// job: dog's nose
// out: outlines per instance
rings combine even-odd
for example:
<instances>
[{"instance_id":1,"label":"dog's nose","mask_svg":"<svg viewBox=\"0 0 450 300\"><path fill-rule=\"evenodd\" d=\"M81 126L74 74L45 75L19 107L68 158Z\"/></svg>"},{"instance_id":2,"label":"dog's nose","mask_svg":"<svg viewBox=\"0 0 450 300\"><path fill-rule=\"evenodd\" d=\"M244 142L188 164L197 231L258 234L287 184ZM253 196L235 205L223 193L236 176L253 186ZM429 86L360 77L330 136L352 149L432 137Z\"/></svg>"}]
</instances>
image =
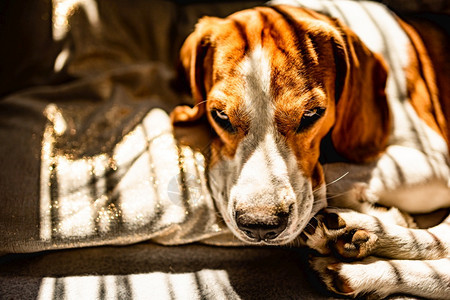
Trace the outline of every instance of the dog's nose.
<instances>
[{"instance_id":1,"label":"dog's nose","mask_svg":"<svg viewBox=\"0 0 450 300\"><path fill-rule=\"evenodd\" d=\"M239 229L245 233L248 237L257 241L265 240L265 241L273 239L277 237L280 233L284 231L287 225L288 218L288 214L283 213L273 216L263 218L259 218L251 216L247 214L236 212L236 222Z\"/></svg>"}]
</instances>

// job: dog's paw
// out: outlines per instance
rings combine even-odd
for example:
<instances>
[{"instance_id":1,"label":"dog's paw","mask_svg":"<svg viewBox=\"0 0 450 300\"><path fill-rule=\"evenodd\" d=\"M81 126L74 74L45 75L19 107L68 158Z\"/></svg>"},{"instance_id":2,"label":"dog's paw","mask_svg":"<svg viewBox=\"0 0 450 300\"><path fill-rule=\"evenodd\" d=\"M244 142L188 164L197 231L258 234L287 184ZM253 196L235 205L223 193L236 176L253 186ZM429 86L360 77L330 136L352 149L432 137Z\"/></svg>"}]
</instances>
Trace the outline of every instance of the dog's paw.
<instances>
[{"instance_id":1,"label":"dog's paw","mask_svg":"<svg viewBox=\"0 0 450 300\"><path fill-rule=\"evenodd\" d=\"M333 292L340 295L354 298L357 297L362 297L367 300L380 299L386 297L389 293L385 293L379 285L384 283L376 283L376 278L384 275L373 272L371 263L377 263L378 259L371 256L361 261L349 263L341 262L337 258L328 256L326 257L310 256L309 261L310 266L316 273L329 291ZM386 272L386 270L382 270L382 272Z\"/></svg>"},{"instance_id":2,"label":"dog's paw","mask_svg":"<svg viewBox=\"0 0 450 300\"><path fill-rule=\"evenodd\" d=\"M312 269L316 272L320 279L326 286L328 290L340 295L351 296L351 297L356 296L356 292L350 285L347 279L343 276L340 273L343 263L338 261L335 257L317 257L313 256L309 258L309 263Z\"/></svg>"},{"instance_id":3,"label":"dog's paw","mask_svg":"<svg viewBox=\"0 0 450 300\"><path fill-rule=\"evenodd\" d=\"M301 236L308 247L312 248L323 255L336 254L341 257L349 259L360 259L370 255L376 244L378 238L376 234L377 225L376 218L363 214L348 210L326 209L313 218L307 226Z\"/></svg>"}]
</instances>

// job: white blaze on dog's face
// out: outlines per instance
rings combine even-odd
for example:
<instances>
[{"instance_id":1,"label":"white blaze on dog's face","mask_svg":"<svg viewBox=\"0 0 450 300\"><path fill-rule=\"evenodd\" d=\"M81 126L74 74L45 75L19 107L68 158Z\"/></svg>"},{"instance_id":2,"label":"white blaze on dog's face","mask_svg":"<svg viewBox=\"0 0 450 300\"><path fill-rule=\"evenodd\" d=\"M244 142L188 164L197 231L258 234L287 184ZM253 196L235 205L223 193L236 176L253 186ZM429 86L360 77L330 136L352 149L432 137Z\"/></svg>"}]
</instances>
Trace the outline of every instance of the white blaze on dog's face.
<instances>
[{"instance_id":1,"label":"white blaze on dog's face","mask_svg":"<svg viewBox=\"0 0 450 300\"><path fill-rule=\"evenodd\" d=\"M233 69L233 80L228 80L224 74L223 84L219 83L213 86L208 96L212 101L207 102L208 117L219 138L213 142L211 151L212 163L209 169L210 186L219 208L234 234L242 240L253 243L282 244L292 241L301 231L316 212L325 205L325 192L321 167L318 162L320 140L331 127L332 119L328 114L333 115L333 105L329 105L325 92L320 88L313 88L307 91L303 86L298 86L298 91L302 90L301 94L285 91L282 98L273 90L283 88L274 86L272 71L274 49L266 49L258 43ZM235 101L229 101L230 93L238 97ZM231 81L238 81L234 85L226 84ZM276 76L286 75L282 73Z\"/></svg>"},{"instance_id":2,"label":"white blaze on dog's face","mask_svg":"<svg viewBox=\"0 0 450 300\"><path fill-rule=\"evenodd\" d=\"M337 31L325 21L313 18L302 10L296 11L306 18L301 22L293 21L294 16L282 8L257 8L234 14L225 19L204 18L184 44L181 54L183 66L189 78L193 95L199 104L192 109L184 107L176 109L172 115L175 122L196 120L205 114L215 134L210 146L208 173L212 194L220 211L232 232L243 241L260 244L285 244L296 238L316 212L326 204L324 178L319 159L321 141L334 125L351 131L352 127L347 124L336 124L335 110L336 94L340 94L345 80L336 75L339 64L345 65L347 61L335 62L343 46L336 47ZM351 148L342 144L343 149Z\"/></svg>"}]
</instances>

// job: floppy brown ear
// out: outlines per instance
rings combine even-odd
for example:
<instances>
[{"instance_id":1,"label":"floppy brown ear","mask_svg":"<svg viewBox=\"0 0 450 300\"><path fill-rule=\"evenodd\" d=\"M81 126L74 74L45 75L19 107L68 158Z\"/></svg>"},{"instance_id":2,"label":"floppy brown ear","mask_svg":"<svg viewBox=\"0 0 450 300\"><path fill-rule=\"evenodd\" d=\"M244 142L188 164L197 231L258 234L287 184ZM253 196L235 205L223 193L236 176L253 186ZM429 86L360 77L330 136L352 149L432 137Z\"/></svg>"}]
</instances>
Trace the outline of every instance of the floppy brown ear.
<instances>
[{"instance_id":1,"label":"floppy brown ear","mask_svg":"<svg viewBox=\"0 0 450 300\"><path fill-rule=\"evenodd\" d=\"M194 100L193 108L187 105L177 106L171 113L171 119L173 123L188 122L193 122L198 120L204 115L206 108L205 104L207 92L211 86L212 78L212 73L213 45L211 40L212 28L212 24L216 18L204 17L198 23L194 32L190 34L184 43L180 51L180 76L184 76L189 85L192 96Z\"/></svg>"},{"instance_id":2,"label":"floppy brown ear","mask_svg":"<svg viewBox=\"0 0 450 300\"><path fill-rule=\"evenodd\" d=\"M336 82L336 121L331 133L331 138L334 146L338 153L350 161L359 162L367 162L377 157L386 147L390 130L390 115L385 90L387 75L387 68L382 58L369 50L357 36L349 29L338 23L343 33L341 41L335 40Z\"/></svg>"}]
</instances>

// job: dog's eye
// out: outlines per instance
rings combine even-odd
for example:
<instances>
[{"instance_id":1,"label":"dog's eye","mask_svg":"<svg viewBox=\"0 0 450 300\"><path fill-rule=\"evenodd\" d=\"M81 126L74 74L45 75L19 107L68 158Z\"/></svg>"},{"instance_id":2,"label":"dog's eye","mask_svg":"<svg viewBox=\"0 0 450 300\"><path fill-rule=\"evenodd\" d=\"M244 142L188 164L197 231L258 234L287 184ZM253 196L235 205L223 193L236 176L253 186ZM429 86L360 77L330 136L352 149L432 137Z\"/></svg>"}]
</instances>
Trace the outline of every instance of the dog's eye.
<instances>
[{"instance_id":1,"label":"dog's eye","mask_svg":"<svg viewBox=\"0 0 450 300\"><path fill-rule=\"evenodd\" d=\"M315 123L324 115L325 109L326 108L317 107L319 108L309 109L311 110L306 110L302 117L299 125L295 133L299 133L304 131L311 127Z\"/></svg>"},{"instance_id":2,"label":"dog's eye","mask_svg":"<svg viewBox=\"0 0 450 300\"><path fill-rule=\"evenodd\" d=\"M227 114L223 111L215 109L214 109L210 111L210 113L214 121L221 127L227 131L231 133L235 133L236 130L235 129L232 125Z\"/></svg>"}]
</instances>

